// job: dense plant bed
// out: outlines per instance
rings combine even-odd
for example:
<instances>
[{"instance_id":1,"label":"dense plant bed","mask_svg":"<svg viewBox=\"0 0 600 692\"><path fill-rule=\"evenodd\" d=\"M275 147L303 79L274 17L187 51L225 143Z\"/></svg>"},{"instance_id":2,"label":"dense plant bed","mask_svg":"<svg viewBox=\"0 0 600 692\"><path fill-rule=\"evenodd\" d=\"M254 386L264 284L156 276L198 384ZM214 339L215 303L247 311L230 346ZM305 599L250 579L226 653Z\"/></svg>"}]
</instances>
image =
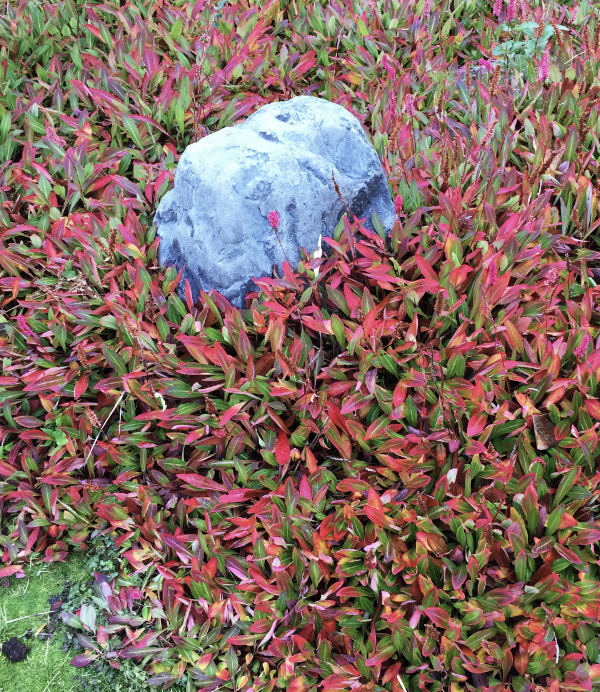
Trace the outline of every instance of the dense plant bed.
<instances>
[{"instance_id":1,"label":"dense plant bed","mask_svg":"<svg viewBox=\"0 0 600 692\"><path fill-rule=\"evenodd\" d=\"M185 690L588 690L600 680L598 538L599 317L598 312L598 15L588 3L566 8L535 3L372 3L365 7L276 2L225 4L20 2L0 19L0 152L7 163L0 167L0 538L3 579L21 575L24 564L60 561L103 540L115 548L115 563L89 568L95 584L62 615L79 649L72 664L147 673L146 685ZM158 267L153 211L170 184L177 155L192 139L240 120L264 102L309 92L341 103L360 117L384 161L396 201L397 220L389 238L345 217L319 257L309 257L279 278L263 278L241 312L217 294L203 294L196 305L177 296L177 270Z\"/></svg>"}]
</instances>

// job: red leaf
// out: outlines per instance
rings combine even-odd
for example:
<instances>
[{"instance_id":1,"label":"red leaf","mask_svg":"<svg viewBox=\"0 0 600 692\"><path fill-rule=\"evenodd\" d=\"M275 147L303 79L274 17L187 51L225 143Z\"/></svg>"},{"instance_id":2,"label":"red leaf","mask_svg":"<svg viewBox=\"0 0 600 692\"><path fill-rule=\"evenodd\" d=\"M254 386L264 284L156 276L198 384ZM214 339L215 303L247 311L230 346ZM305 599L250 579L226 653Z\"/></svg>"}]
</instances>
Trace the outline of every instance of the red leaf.
<instances>
[{"instance_id":1,"label":"red leaf","mask_svg":"<svg viewBox=\"0 0 600 692\"><path fill-rule=\"evenodd\" d=\"M469 421L467 429L467 436L473 437L481 433L485 427L487 420L487 414L484 412L480 412L472 415Z\"/></svg>"},{"instance_id":2,"label":"red leaf","mask_svg":"<svg viewBox=\"0 0 600 692\"><path fill-rule=\"evenodd\" d=\"M525 676L529 661L529 652L525 651L520 648L518 652L514 655L514 666L518 673Z\"/></svg>"},{"instance_id":3,"label":"red leaf","mask_svg":"<svg viewBox=\"0 0 600 692\"><path fill-rule=\"evenodd\" d=\"M227 643L233 646L238 646L253 645L256 641L258 639L258 635L238 635L227 638Z\"/></svg>"},{"instance_id":4,"label":"red leaf","mask_svg":"<svg viewBox=\"0 0 600 692\"><path fill-rule=\"evenodd\" d=\"M394 389L393 394L393 406L397 407L404 402L407 393L407 389L404 383L399 381Z\"/></svg>"},{"instance_id":5,"label":"red leaf","mask_svg":"<svg viewBox=\"0 0 600 692\"><path fill-rule=\"evenodd\" d=\"M582 529L573 537L568 539L569 544L576 545L592 545L595 543L600 541L600 530L594 529Z\"/></svg>"},{"instance_id":6,"label":"red leaf","mask_svg":"<svg viewBox=\"0 0 600 692\"><path fill-rule=\"evenodd\" d=\"M103 41L104 40L101 33L100 29L94 25L90 24L91 23L87 23L83 25L83 27L95 35L98 39Z\"/></svg>"},{"instance_id":7,"label":"red leaf","mask_svg":"<svg viewBox=\"0 0 600 692\"><path fill-rule=\"evenodd\" d=\"M189 281L186 278L185 285L185 292L186 304L188 308L189 309L191 313L194 303L192 293Z\"/></svg>"},{"instance_id":8,"label":"red leaf","mask_svg":"<svg viewBox=\"0 0 600 692\"><path fill-rule=\"evenodd\" d=\"M580 557L573 551L561 544L557 544L553 547L559 555L571 563L581 565L582 561Z\"/></svg>"},{"instance_id":9,"label":"red leaf","mask_svg":"<svg viewBox=\"0 0 600 692\"><path fill-rule=\"evenodd\" d=\"M507 271L496 279L495 283L490 287L489 294L489 299L488 301L491 308L496 305L504 295L511 277L511 272Z\"/></svg>"},{"instance_id":10,"label":"red leaf","mask_svg":"<svg viewBox=\"0 0 600 692\"><path fill-rule=\"evenodd\" d=\"M298 677L295 677L289 685L287 686L288 692L305 692L309 687L306 678L302 676Z\"/></svg>"},{"instance_id":11,"label":"red leaf","mask_svg":"<svg viewBox=\"0 0 600 692\"><path fill-rule=\"evenodd\" d=\"M372 400L372 395L363 395L357 392L353 394L343 402L340 412L343 415L353 412L362 408Z\"/></svg>"},{"instance_id":12,"label":"red leaf","mask_svg":"<svg viewBox=\"0 0 600 692\"><path fill-rule=\"evenodd\" d=\"M187 549L183 543L176 538L163 533L162 537L165 544L170 548L174 550L180 559L186 558L190 561L193 557L193 554Z\"/></svg>"},{"instance_id":13,"label":"red leaf","mask_svg":"<svg viewBox=\"0 0 600 692\"><path fill-rule=\"evenodd\" d=\"M449 629L449 616L448 612L443 609L439 607L429 607L424 610L425 613L431 620L435 625L444 629Z\"/></svg>"},{"instance_id":14,"label":"red leaf","mask_svg":"<svg viewBox=\"0 0 600 692\"><path fill-rule=\"evenodd\" d=\"M347 283L344 283L343 288L344 296L351 313L351 314L359 307L360 303L359 299Z\"/></svg>"},{"instance_id":15,"label":"red leaf","mask_svg":"<svg viewBox=\"0 0 600 692\"><path fill-rule=\"evenodd\" d=\"M305 459L309 473L311 474L316 472L318 468L318 463L315 456L312 452L309 447L305 447Z\"/></svg>"},{"instance_id":16,"label":"red leaf","mask_svg":"<svg viewBox=\"0 0 600 692\"><path fill-rule=\"evenodd\" d=\"M386 517L383 504L379 496L373 488L369 488L367 503L365 507L365 512L367 516L372 522L378 526L384 526L387 522L387 517Z\"/></svg>"},{"instance_id":17,"label":"red leaf","mask_svg":"<svg viewBox=\"0 0 600 692\"><path fill-rule=\"evenodd\" d=\"M75 385L74 390L74 398L77 399L86 391L88 384L88 379L89 381L88 375L82 375L79 379Z\"/></svg>"},{"instance_id":18,"label":"red leaf","mask_svg":"<svg viewBox=\"0 0 600 692\"><path fill-rule=\"evenodd\" d=\"M537 541L537 542L532 549L532 553L536 555L540 555L552 549L556 543L555 539L551 536L547 536Z\"/></svg>"},{"instance_id":19,"label":"red leaf","mask_svg":"<svg viewBox=\"0 0 600 692\"><path fill-rule=\"evenodd\" d=\"M224 492L228 489L223 485L197 474L177 474L177 478L190 485L198 489L213 490L221 492Z\"/></svg>"},{"instance_id":20,"label":"red leaf","mask_svg":"<svg viewBox=\"0 0 600 692\"><path fill-rule=\"evenodd\" d=\"M79 668L84 667L88 665L93 662L97 658L93 655L85 654L80 654L73 658L69 663L74 666Z\"/></svg>"},{"instance_id":21,"label":"red leaf","mask_svg":"<svg viewBox=\"0 0 600 692\"><path fill-rule=\"evenodd\" d=\"M598 420L600 420L600 401L596 399L589 399L585 401L585 408L589 415Z\"/></svg>"},{"instance_id":22,"label":"red leaf","mask_svg":"<svg viewBox=\"0 0 600 692\"><path fill-rule=\"evenodd\" d=\"M40 428L43 426L43 422L37 418L30 416L17 416L13 419L18 423L19 426L26 428Z\"/></svg>"},{"instance_id":23,"label":"red leaf","mask_svg":"<svg viewBox=\"0 0 600 692\"><path fill-rule=\"evenodd\" d=\"M5 577L22 572L22 566L18 565L9 565L0 569L0 577Z\"/></svg>"},{"instance_id":24,"label":"red leaf","mask_svg":"<svg viewBox=\"0 0 600 692\"><path fill-rule=\"evenodd\" d=\"M278 463L282 465L286 464L290 459L290 447L289 440L286 434L282 431L280 431L274 450L274 453Z\"/></svg>"},{"instance_id":25,"label":"red leaf","mask_svg":"<svg viewBox=\"0 0 600 692\"><path fill-rule=\"evenodd\" d=\"M420 255L416 253L415 257L415 261L419 269L424 277L439 284L439 280L437 275L429 263Z\"/></svg>"},{"instance_id":26,"label":"red leaf","mask_svg":"<svg viewBox=\"0 0 600 692\"><path fill-rule=\"evenodd\" d=\"M298 63L294 70L294 74L297 78L314 67L316 63L316 54L315 50L309 50Z\"/></svg>"},{"instance_id":27,"label":"red leaf","mask_svg":"<svg viewBox=\"0 0 600 692\"><path fill-rule=\"evenodd\" d=\"M247 402L243 401L244 402L239 402L230 407L223 415L220 420L220 426L222 427L232 418L239 413L241 409L245 406Z\"/></svg>"},{"instance_id":28,"label":"red leaf","mask_svg":"<svg viewBox=\"0 0 600 692\"><path fill-rule=\"evenodd\" d=\"M208 347L204 339L197 336L177 335L177 339L182 342L185 347L193 358L202 364L206 363L205 351Z\"/></svg>"},{"instance_id":29,"label":"red leaf","mask_svg":"<svg viewBox=\"0 0 600 692\"><path fill-rule=\"evenodd\" d=\"M303 475L300 480L299 487L300 496L312 502L312 490L307 478Z\"/></svg>"},{"instance_id":30,"label":"red leaf","mask_svg":"<svg viewBox=\"0 0 600 692\"><path fill-rule=\"evenodd\" d=\"M420 531L416 531L416 540L428 550L439 555L447 553L448 549L447 545L444 539L437 534Z\"/></svg>"}]
</instances>

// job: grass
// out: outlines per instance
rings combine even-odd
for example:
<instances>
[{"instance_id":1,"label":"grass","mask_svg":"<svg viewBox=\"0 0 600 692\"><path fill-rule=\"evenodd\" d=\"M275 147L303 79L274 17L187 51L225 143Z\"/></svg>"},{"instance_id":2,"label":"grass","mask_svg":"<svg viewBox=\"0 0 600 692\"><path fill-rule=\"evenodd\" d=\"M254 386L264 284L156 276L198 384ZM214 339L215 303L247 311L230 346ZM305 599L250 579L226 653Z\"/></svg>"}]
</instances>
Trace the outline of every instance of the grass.
<instances>
[{"instance_id":1,"label":"grass","mask_svg":"<svg viewBox=\"0 0 600 692\"><path fill-rule=\"evenodd\" d=\"M62 591L69 582L81 581L88 578L84 557L74 554L65 562L46 565L30 565L25 568L26 577L21 579L10 577L10 586L0 592L0 641L4 642L13 637L23 638L28 631L33 635L24 642L31 648L28 657L22 662L12 663L4 656L0 656L0 692L79 692L82 686L79 680L74 680L74 676L81 677L82 673L68 665L74 654L62 651L62 638L59 630L47 639L43 636L50 620L50 615L29 616L50 611L48 599ZM86 670L83 675L89 676Z\"/></svg>"}]
</instances>

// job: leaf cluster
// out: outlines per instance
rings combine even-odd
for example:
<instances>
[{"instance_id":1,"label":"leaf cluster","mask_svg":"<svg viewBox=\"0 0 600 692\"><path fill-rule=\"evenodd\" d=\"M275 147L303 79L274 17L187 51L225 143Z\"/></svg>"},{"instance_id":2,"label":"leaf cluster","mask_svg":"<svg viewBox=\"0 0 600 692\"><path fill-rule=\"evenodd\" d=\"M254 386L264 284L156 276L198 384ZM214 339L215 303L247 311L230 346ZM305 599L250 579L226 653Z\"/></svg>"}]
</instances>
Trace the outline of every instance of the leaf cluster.
<instances>
[{"instance_id":1,"label":"leaf cluster","mask_svg":"<svg viewBox=\"0 0 600 692\"><path fill-rule=\"evenodd\" d=\"M521 25L543 27L553 78L542 84L530 77L540 53L522 54L529 66L516 81L508 53L487 69L506 37L487 3L385 3L339 5L293 0L223 3L214 8L175 2L32 2L0 19L0 280L0 363L0 577L18 576L29 557L52 563L75 550L89 551L93 584L70 596L63 616L81 650L72 663L110 673L122 667L131 690L144 684L173 689L302 690L588 690L600 678L598 538L599 321L598 316L598 15L521 2ZM188 287L178 294L179 270L158 266L153 211L171 184L178 153L192 140L239 121L264 102L309 92L343 104L361 119L384 163L399 215L388 237L376 217L372 234L355 219L343 218L319 257L304 256L298 268L284 266L283 278L262 278L240 312L215 292L193 304Z\"/></svg>"}]
</instances>

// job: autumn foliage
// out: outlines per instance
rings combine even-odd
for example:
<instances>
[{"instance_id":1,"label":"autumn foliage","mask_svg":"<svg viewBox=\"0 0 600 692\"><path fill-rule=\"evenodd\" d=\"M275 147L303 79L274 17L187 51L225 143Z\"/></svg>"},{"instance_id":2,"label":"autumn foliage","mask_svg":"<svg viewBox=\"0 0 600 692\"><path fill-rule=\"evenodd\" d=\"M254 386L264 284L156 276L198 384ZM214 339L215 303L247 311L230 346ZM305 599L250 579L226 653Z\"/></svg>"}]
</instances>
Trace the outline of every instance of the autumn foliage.
<instances>
[{"instance_id":1,"label":"autumn foliage","mask_svg":"<svg viewBox=\"0 0 600 692\"><path fill-rule=\"evenodd\" d=\"M15 578L29 560L52 562L87 548L98 531L113 538L123 558L118 579L95 575L103 626L87 608L64 616L84 637L74 665L134 658L158 688L244 691L589 690L600 682L599 457L600 400L598 198L600 16L589 1L572 7L538 2L322 2L208 2L9 2L0 23L0 352L0 577ZM345 216L322 251L275 277L260 279L241 312L216 293L179 299L177 269L158 266L154 210L172 182L176 159L190 141L243 119L264 103L303 93L335 100L360 118L383 160L396 202L397 220L389 237Z\"/></svg>"}]
</instances>

